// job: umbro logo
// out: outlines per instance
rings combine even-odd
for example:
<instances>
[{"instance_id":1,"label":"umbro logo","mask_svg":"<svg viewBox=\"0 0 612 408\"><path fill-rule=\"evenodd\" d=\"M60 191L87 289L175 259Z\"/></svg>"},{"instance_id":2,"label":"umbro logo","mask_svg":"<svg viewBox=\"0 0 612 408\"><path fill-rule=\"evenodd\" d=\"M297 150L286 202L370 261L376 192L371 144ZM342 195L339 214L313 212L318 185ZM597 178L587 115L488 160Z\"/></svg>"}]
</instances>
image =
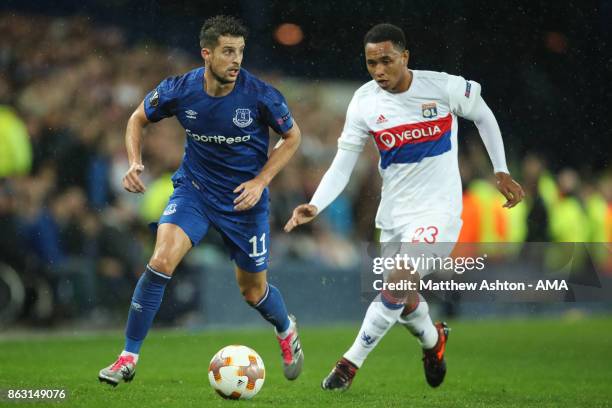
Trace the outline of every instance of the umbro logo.
<instances>
[{"instance_id":1,"label":"umbro logo","mask_svg":"<svg viewBox=\"0 0 612 408\"><path fill-rule=\"evenodd\" d=\"M376 124L379 124L384 123L388 121L385 117L385 116L381 114L381 116L380 114L376 121Z\"/></svg>"},{"instance_id":2,"label":"umbro logo","mask_svg":"<svg viewBox=\"0 0 612 408\"><path fill-rule=\"evenodd\" d=\"M261 257L255 260L255 262L256 266L260 266L263 265L266 259L265 257Z\"/></svg>"},{"instance_id":3,"label":"umbro logo","mask_svg":"<svg viewBox=\"0 0 612 408\"><path fill-rule=\"evenodd\" d=\"M186 112L185 110L186 118L189 119L196 119L197 115L197 112L192 110L187 110Z\"/></svg>"}]
</instances>

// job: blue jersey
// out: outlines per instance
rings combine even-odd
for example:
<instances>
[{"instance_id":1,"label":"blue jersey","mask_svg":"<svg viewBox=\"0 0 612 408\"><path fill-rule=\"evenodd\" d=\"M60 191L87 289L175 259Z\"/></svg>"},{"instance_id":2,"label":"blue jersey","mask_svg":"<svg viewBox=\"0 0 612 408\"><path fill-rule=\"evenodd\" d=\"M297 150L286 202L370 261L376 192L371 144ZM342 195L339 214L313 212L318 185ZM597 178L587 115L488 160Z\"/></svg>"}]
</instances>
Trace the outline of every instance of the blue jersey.
<instances>
[{"instance_id":1,"label":"blue jersey","mask_svg":"<svg viewBox=\"0 0 612 408\"><path fill-rule=\"evenodd\" d=\"M242 68L233 89L227 96L213 97L207 94L204 88L204 68L197 68L183 75L165 79L144 98L145 113L149 121L156 122L166 117L175 116L186 131L185 153L180 167L173 176L174 181L186 177L202 192L207 204L219 211L234 212L234 199L239 195L232 191L240 184L257 176L268 159L269 127L281 135L292 128L293 121L285 99L279 91ZM268 211L269 195L267 187L256 206L246 212L250 213Z\"/></svg>"}]
</instances>

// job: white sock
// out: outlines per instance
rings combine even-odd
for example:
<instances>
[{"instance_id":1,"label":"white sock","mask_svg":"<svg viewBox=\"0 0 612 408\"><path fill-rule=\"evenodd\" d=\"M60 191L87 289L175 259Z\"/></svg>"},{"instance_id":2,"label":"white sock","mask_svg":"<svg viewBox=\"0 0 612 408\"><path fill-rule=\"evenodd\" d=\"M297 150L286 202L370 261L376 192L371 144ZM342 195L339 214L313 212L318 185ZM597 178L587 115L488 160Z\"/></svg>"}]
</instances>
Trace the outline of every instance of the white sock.
<instances>
[{"instance_id":1,"label":"white sock","mask_svg":"<svg viewBox=\"0 0 612 408\"><path fill-rule=\"evenodd\" d=\"M290 320L290 324L286 331L280 332L277 332L277 336L281 338L282 339L284 339L294 330L295 324L292 320Z\"/></svg>"},{"instance_id":2,"label":"white sock","mask_svg":"<svg viewBox=\"0 0 612 408\"><path fill-rule=\"evenodd\" d=\"M134 353L123 350L120 355L122 356L126 356L128 355L133 357L134 358L134 362L135 364L138 362L139 354Z\"/></svg>"},{"instance_id":3,"label":"white sock","mask_svg":"<svg viewBox=\"0 0 612 408\"><path fill-rule=\"evenodd\" d=\"M399 317L398 322L405 326L417 339L422 348L427 349L431 349L437 344L438 338L438 332L429 315L429 309L427 303L421 294L419 294L419 303L414 311L404 316Z\"/></svg>"},{"instance_id":4,"label":"white sock","mask_svg":"<svg viewBox=\"0 0 612 408\"><path fill-rule=\"evenodd\" d=\"M360 368L368 355L376 346L397 320L403 309L401 308L395 310L386 307L380 299L380 294L369 306L358 334L353 344L350 348L344 355L344 357Z\"/></svg>"}]
</instances>

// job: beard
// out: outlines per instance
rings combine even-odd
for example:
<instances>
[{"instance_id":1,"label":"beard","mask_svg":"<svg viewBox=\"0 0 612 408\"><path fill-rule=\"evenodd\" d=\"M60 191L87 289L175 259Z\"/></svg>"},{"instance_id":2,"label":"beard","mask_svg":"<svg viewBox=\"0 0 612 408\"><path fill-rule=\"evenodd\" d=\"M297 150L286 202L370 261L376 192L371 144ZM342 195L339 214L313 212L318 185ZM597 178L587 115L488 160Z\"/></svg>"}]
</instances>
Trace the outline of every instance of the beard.
<instances>
[{"instance_id":1,"label":"beard","mask_svg":"<svg viewBox=\"0 0 612 408\"><path fill-rule=\"evenodd\" d=\"M221 84L229 84L235 82L235 79L233 78L226 78L218 74L212 66L210 68L210 72L216 81L220 83Z\"/></svg>"}]
</instances>

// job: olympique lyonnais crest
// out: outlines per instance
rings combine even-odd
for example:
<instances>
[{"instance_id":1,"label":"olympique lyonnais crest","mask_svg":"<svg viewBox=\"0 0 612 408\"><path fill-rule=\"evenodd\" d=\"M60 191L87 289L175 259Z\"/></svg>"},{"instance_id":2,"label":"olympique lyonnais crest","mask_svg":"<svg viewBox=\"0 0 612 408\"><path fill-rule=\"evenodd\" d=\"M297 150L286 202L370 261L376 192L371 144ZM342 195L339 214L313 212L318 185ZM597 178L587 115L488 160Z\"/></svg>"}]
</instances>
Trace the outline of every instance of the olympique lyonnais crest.
<instances>
[{"instance_id":1,"label":"olympique lyonnais crest","mask_svg":"<svg viewBox=\"0 0 612 408\"><path fill-rule=\"evenodd\" d=\"M233 118L233 123L237 126L241 128L247 127L248 126L253 122L253 118L251 117L251 113L250 109L238 108L240 109L236 109L235 114Z\"/></svg>"},{"instance_id":2,"label":"olympique lyonnais crest","mask_svg":"<svg viewBox=\"0 0 612 408\"><path fill-rule=\"evenodd\" d=\"M437 117L438 113L437 112L437 107L436 103L425 103L427 104L422 104L422 115L423 117L428 119L432 118Z\"/></svg>"}]
</instances>

